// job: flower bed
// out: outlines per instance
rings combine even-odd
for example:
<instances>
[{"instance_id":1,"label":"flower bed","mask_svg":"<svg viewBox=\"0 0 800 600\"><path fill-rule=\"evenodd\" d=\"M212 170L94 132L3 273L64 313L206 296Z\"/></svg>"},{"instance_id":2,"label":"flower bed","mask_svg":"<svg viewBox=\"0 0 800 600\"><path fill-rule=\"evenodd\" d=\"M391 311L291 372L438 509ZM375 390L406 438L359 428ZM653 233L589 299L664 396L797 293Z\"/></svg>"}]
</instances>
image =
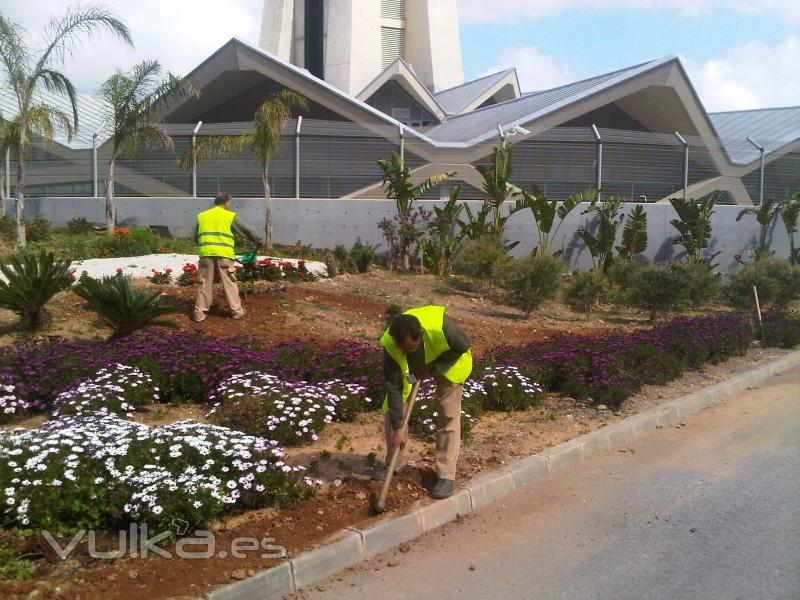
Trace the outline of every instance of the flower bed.
<instances>
[{"instance_id":1,"label":"flower bed","mask_svg":"<svg viewBox=\"0 0 800 600\"><path fill-rule=\"evenodd\" d=\"M551 390L564 393L579 399L591 399L595 402L617 406L645 384L663 384L678 377L684 370L700 368L704 363L717 363L736 355L743 355L753 336L751 323L742 317L725 315L709 317L678 318L651 329L625 334L579 337L561 335L544 342L533 342L521 347L501 346L489 352L486 358L491 362L528 368L537 374L539 381Z\"/></svg>"},{"instance_id":2,"label":"flower bed","mask_svg":"<svg viewBox=\"0 0 800 600\"><path fill-rule=\"evenodd\" d=\"M313 493L313 481L302 477L302 467L290 467L283 462L284 453L276 442L250 436L222 427L184 422L153 428L106 414L96 414L82 417L59 417L34 430L0 431L0 454L5 458L0 463L0 519L7 525L63 532L85 529L118 527L134 520L147 521L153 530L170 528L173 519L180 519L192 525L207 522L229 508L248 508L272 505L289 505Z\"/></svg>"}]
</instances>

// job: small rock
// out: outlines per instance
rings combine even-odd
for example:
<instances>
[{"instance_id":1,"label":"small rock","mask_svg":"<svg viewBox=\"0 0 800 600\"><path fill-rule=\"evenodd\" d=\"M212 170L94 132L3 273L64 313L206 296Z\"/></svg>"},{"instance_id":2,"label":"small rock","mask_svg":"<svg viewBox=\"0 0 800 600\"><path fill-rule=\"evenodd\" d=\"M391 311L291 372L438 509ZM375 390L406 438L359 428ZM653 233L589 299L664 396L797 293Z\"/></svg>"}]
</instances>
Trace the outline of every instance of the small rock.
<instances>
[{"instance_id":1,"label":"small rock","mask_svg":"<svg viewBox=\"0 0 800 600\"><path fill-rule=\"evenodd\" d=\"M387 563L387 566L392 567L396 567L400 565L400 561L398 560L392 560Z\"/></svg>"},{"instance_id":2,"label":"small rock","mask_svg":"<svg viewBox=\"0 0 800 600\"><path fill-rule=\"evenodd\" d=\"M237 569L232 572L231 577L238 580L243 580L247 578L247 574L246 570L242 568L243 569Z\"/></svg>"},{"instance_id":3,"label":"small rock","mask_svg":"<svg viewBox=\"0 0 800 600\"><path fill-rule=\"evenodd\" d=\"M404 543L399 546L400 553L408 553L411 549L411 545L408 543Z\"/></svg>"},{"instance_id":4,"label":"small rock","mask_svg":"<svg viewBox=\"0 0 800 600\"><path fill-rule=\"evenodd\" d=\"M335 487L340 487L342 484L342 480L340 479L335 479L333 483Z\"/></svg>"},{"instance_id":5,"label":"small rock","mask_svg":"<svg viewBox=\"0 0 800 600\"><path fill-rule=\"evenodd\" d=\"M256 571L254 569L250 568L251 569L247 569L246 572L248 577L252 577L256 575Z\"/></svg>"},{"instance_id":6,"label":"small rock","mask_svg":"<svg viewBox=\"0 0 800 600\"><path fill-rule=\"evenodd\" d=\"M134 570L130 570L128 573L128 577L132 580L138 579L139 576L138 571Z\"/></svg>"},{"instance_id":7,"label":"small rock","mask_svg":"<svg viewBox=\"0 0 800 600\"><path fill-rule=\"evenodd\" d=\"M106 576L106 580L110 582L115 581L116 581L117 577L117 575L115 574L108 574L110 575Z\"/></svg>"},{"instance_id":8,"label":"small rock","mask_svg":"<svg viewBox=\"0 0 800 600\"><path fill-rule=\"evenodd\" d=\"M320 515L324 515L324 511L323 510L319 510L316 512Z\"/></svg>"},{"instance_id":9,"label":"small rock","mask_svg":"<svg viewBox=\"0 0 800 600\"><path fill-rule=\"evenodd\" d=\"M601 404L597 406L597 410L599 411L603 411L608 410L608 407L606 406L607 405Z\"/></svg>"},{"instance_id":10,"label":"small rock","mask_svg":"<svg viewBox=\"0 0 800 600\"><path fill-rule=\"evenodd\" d=\"M42 598L42 592L39 590L33 590L28 594L27 599L28 600L38 600Z\"/></svg>"},{"instance_id":11,"label":"small rock","mask_svg":"<svg viewBox=\"0 0 800 600\"><path fill-rule=\"evenodd\" d=\"M693 533L694 533L698 530L695 528L690 528L690 532Z\"/></svg>"},{"instance_id":12,"label":"small rock","mask_svg":"<svg viewBox=\"0 0 800 600\"><path fill-rule=\"evenodd\" d=\"M477 568L473 565L470 565L469 568L470 571L475 571L476 569Z\"/></svg>"},{"instance_id":13,"label":"small rock","mask_svg":"<svg viewBox=\"0 0 800 600\"><path fill-rule=\"evenodd\" d=\"M362 500L362 501L367 499L367 494L364 492L356 492L355 497L358 500Z\"/></svg>"}]
</instances>

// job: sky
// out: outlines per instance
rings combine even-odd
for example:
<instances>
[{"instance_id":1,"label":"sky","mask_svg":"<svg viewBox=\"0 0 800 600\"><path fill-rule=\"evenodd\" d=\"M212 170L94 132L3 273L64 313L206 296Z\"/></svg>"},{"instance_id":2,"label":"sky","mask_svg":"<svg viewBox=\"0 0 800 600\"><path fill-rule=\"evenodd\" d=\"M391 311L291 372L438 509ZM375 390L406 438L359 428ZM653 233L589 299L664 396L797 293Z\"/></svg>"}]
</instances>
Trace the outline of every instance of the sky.
<instances>
[{"instance_id":1,"label":"sky","mask_svg":"<svg viewBox=\"0 0 800 600\"><path fill-rule=\"evenodd\" d=\"M669 55L679 55L708 111L718 111L800 105L800 0L490 0L458 0L465 77L469 79L515 66L524 91L544 89ZM101 33L74 49L63 68L81 92L92 93L115 69L125 69L146 58L155 58L176 75L186 74L234 35L257 45L263 0L108 0L102 3L117 13L133 31L135 49L130 49ZM32 48L41 47L41 34L50 17L64 11L64 0L4 0L0 13L26 27Z\"/></svg>"}]
</instances>

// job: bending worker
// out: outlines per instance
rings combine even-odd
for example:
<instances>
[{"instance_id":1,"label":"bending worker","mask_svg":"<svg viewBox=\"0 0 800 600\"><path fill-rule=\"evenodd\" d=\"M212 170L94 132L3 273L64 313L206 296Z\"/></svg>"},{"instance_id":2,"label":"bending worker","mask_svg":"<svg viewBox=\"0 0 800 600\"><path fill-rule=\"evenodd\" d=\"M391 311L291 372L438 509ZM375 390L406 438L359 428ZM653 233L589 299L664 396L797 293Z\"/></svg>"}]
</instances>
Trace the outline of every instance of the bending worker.
<instances>
[{"instance_id":1,"label":"bending worker","mask_svg":"<svg viewBox=\"0 0 800 600\"><path fill-rule=\"evenodd\" d=\"M213 287L215 276L219 276L233 319L241 319L245 313L241 303L235 272L234 234L238 234L248 239L259 248L262 244L262 240L250 226L238 217L236 213L230 210L230 195L223 192L215 197L213 207L198 214L195 239L199 247L199 260L197 276L197 291L193 319L198 322L204 321L207 313L213 302Z\"/></svg>"},{"instance_id":2,"label":"bending worker","mask_svg":"<svg viewBox=\"0 0 800 600\"><path fill-rule=\"evenodd\" d=\"M431 493L432 498L442 499L449 497L454 492L457 461L460 449L460 431L463 384L472 371L471 338L440 306L426 306L409 310L395 318L380 340L383 346L383 364L387 395L383 405L387 455L385 465L375 470L373 478L379 480L385 479L393 448L400 446L396 470L405 465L402 451L407 441L407 430L402 429L405 404L409 398L412 387L406 375L410 372L420 381L428 375L433 375L436 385L437 420L436 441L436 468L438 480Z\"/></svg>"}]
</instances>

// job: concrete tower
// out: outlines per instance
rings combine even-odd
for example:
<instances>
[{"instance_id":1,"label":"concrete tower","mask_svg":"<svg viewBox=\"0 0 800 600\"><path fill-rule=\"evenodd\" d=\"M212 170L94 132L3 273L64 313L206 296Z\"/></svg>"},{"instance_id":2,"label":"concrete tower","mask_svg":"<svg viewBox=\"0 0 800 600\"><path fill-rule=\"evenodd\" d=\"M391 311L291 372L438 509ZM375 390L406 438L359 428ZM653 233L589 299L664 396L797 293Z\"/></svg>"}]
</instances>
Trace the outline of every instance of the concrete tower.
<instances>
[{"instance_id":1,"label":"concrete tower","mask_svg":"<svg viewBox=\"0 0 800 600\"><path fill-rule=\"evenodd\" d=\"M463 83L463 74L456 0L264 0L260 45L266 50L295 65L306 68L312 73L352 95L356 95L399 57L409 63L419 78L430 90L437 92Z\"/></svg>"}]
</instances>

